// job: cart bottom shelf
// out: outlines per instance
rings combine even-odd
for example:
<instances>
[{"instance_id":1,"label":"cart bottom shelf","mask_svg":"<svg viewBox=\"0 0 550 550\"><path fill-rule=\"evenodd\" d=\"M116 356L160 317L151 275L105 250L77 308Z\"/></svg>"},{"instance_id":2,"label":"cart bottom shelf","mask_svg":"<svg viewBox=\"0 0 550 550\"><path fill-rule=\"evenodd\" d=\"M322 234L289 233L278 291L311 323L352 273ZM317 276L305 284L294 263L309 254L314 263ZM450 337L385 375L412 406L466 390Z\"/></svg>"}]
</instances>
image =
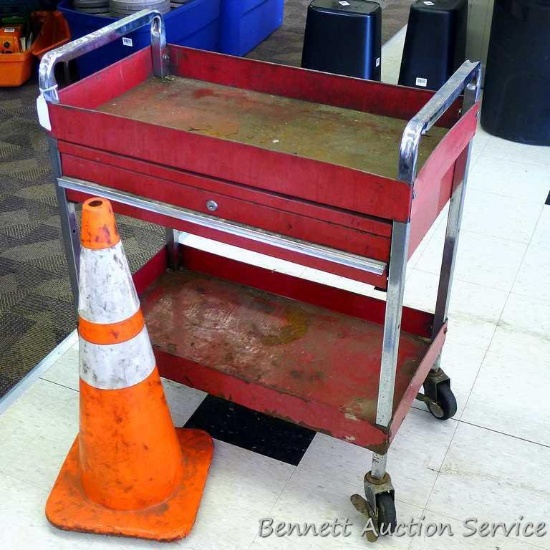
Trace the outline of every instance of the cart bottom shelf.
<instances>
[{"instance_id":1,"label":"cart bottom shelf","mask_svg":"<svg viewBox=\"0 0 550 550\"><path fill-rule=\"evenodd\" d=\"M378 391L383 329L382 325L194 271L164 272L142 294L142 305L161 374L166 377L251 408L384 453L392 436L391 431L377 426L375 421ZM402 331L400 343L394 403L395 430L404 417L438 352L430 341Z\"/></svg>"}]
</instances>

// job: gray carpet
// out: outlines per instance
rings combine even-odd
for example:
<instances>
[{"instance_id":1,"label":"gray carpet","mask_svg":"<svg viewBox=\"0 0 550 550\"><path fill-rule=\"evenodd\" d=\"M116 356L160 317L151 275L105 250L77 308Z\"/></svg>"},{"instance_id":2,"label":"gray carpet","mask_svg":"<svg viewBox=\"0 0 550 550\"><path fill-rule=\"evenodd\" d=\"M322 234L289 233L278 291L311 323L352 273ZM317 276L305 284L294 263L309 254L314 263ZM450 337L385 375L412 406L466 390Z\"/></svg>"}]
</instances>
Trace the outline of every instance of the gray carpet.
<instances>
[{"instance_id":1,"label":"gray carpet","mask_svg":"<svg viewBox=\"0 0 550 550\"><path fill-rule=\"evenodd\" d=\"M18 382L75 327L72 300L61 238L57 206L44 131L38 125L35 110L37 83L35 79L18 88L0 88L0 397ZM249 57L299 66L306 10L309 0L286 0L284 25L251 53ZM120 218L119 225L132 270L138 269L163 243L163 229L127 218ZM383 2L383 43L406 24L411 0L396 0Z\"/></svg>"}]
</instances>

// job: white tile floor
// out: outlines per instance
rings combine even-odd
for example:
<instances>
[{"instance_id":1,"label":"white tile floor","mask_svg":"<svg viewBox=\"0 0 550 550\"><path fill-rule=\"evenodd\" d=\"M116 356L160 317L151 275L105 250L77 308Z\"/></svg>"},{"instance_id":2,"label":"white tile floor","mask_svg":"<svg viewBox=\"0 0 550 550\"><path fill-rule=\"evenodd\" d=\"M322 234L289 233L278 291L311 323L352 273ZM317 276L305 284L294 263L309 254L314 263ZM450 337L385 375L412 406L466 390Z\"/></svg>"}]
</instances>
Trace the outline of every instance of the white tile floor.
<instances>
[{"instance_id":1,"label":"white tile floor","mask_svg":"<svg viewBox=\"0 0 550 550\"><path fill-rule=\"evenodd\" d=\"M450 308L450 332L442 360L460 404L456 418L443 423L435 420L417 403L402 426L389 456L389 470L395 483L398 512L401 520L449 524L455 536L397 536L378 541L378 548L525 550L550 547L550 533L542 537L471 536L463 522L471 517L473 522L550 522L550 339L550 206L543 206L550 187L550 148L522 146L490 136L480 129L475 141L453 297ZM44 516L44 502L78 428L77 353L75 346L54 352L61 356L49 369L39 368L40 377L13 403L4 401L0 422L0 549L79 549L102 550L174 547L190 550L239 550L329 548L364 548L367 543L360 535L362 520L349 503L349 494L361 491L361 478L369 466L369 451L318 433L298 468L216 441L215 456L196 526L188 539L172 545L63 532L50 526ZM437 269L443 241L444 223L441 217L409 264L406 303L433 310ZM350 537L258 537L260 519L272 517L276 521L321 522L350 519ZM176 425L184 423L205 395L167 381L166 392ZM384 49L384 80L395 82L403 33ZM330 282L349 288L351 282L337 278ZM322 277L318 272L300 270L310 278Z\"/></svg>"}]
</instances>

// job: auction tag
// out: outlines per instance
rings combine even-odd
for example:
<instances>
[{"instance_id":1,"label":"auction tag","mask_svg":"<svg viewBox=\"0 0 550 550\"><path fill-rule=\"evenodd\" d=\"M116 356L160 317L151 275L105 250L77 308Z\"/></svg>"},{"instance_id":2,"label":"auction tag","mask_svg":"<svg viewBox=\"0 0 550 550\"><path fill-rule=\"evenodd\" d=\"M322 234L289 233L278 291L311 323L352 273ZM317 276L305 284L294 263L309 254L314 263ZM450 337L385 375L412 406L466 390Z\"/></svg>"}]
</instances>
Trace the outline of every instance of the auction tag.
<instances>
[{"instance_id":1,"label":"auction tag","mask_svg":"<svg viewBox=\"0 0 550 550\"><path fill-rule=\"evenodd\" d=\"M350 4L350 3L344 0L342 1L341 1L338 3L342 6L349 6Z\"/></svg>"},{"instance_id":2,"label":"auction tag","mask_svg":"<svg viewBox=\"0 0 550 550\"><path fill-rule=\"evenodd\" d=\"M52 130L49 115L47 103L43 95L39 95L36 101L37 110L38 114L38 119L41 126L50 132Z\"/></svg>"},{"instance_id":3,"label":"auction tag","mask_svg":"<svg viewBox=\"0 0 550 550\"><path fill-rule=\"evenodd\" d=\"M122 44L125 46L133 47L133 41L132 39L127 37L123 37L122 40Z\"/></svg>"},{"instance_id":4,"label":"auction tag","mask_svg":"<svg viewBox=\"0 0 550 550\"><path fill-rule=\"evenodd\" d=\"M418 86L422 87L426 87L428 82L427 79L419 77L417 77L415 81L415 84Z\"/></svg>"}]
</instances>

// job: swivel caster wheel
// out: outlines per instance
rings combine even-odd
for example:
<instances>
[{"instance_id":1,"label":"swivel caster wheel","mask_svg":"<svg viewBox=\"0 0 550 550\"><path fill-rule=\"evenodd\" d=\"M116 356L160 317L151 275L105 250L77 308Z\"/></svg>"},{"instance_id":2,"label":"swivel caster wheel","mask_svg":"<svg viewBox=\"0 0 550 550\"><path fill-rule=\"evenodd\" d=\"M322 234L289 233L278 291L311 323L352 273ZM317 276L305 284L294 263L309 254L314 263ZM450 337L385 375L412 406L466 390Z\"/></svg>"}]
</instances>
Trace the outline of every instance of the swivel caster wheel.
<instances>
[{"instance_id":1,"label":"swivel caster wheel","mask_svg":"<svg viewBox=\"0 0 550 550\"><path fill-rule=\"evenodd\" d=\"M449 382L443 383L437 385L437 401L429 401L427 404L428 409L434 417L440 420L446 420L454 416L457 411L457 402L454 394L451 389Z\"/></svg>"},{"instance_id":2,"label":"swivel caster wheel","mask_svg":"<svg viewBox=\"0 0 550 550\"><path fill-rule=\"evenodd\" d=\"M457 411L457 402L454 394L451 389L450 378L443 372L442 368L429 373L424 383L424 394L418 394L417 398L425 403L430 413L439 420L446 420L454 416Z\"/></svg>"},{"instance_id":3,"label":"swivel caster wheel","mask_svg":"<svg viewBox=\"0 0 550 550\"><path fill-rule=\"evenodd\" d=\"M373 509L367 500L358 494L354 494L350 499L355 508L361 513L367 517L367 523L363 529L364 535L369 542L374 542L378 539L380 535L387 535L393 533L397 526L397 516L394 498L392 494L388 493L381 493L376 496L376 509Z\"/></svg>"},{"instance_id":4,"label":"swivel caster wheel","mask_svg":"<svg viewBox=\"0 0 550 550\"><path fill-rule=\"evenodd\" d=\"M379 493L376 498L377 504L377 509L378 527L379 533L386 534L390 534L394 532L397 526L397 516L394 498L390 493Z\"/></svg>"},{"instance_id":5,"label":"swivel caster wheel","mask_svg":"<svg viewBox=\"0 0 550 550\"><path fill-rule=\"evenodd\" d=\"M369 542L374 542L378 539L380 535L387 535L393 533L397 526L397 516L394 497L394 492L391 480L388 474L381 480L377 480L371 477L369 472L365 477L365 489L366 499L358 494L351 495L350 499L355 508L368 519L362 532Z\"/></svg>"}]
</instances>

